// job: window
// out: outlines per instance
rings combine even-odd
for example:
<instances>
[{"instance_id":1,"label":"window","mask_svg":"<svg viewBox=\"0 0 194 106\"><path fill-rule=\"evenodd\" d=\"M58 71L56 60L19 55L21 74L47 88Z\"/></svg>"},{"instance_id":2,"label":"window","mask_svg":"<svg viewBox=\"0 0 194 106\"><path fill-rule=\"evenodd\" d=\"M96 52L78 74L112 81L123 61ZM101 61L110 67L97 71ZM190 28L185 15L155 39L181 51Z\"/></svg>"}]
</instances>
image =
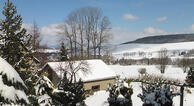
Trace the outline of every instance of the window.
<instances>
[{"instance_id":1,"label":"window","mask_svg":"<svg viewBox=\"0 0 194 106\"><path fill-rule=\"evenodd\" d=\"M92 91L96 91L100 90L100 85L94 85L96 86L92 86Z\"/></svg>"}]
</instances>

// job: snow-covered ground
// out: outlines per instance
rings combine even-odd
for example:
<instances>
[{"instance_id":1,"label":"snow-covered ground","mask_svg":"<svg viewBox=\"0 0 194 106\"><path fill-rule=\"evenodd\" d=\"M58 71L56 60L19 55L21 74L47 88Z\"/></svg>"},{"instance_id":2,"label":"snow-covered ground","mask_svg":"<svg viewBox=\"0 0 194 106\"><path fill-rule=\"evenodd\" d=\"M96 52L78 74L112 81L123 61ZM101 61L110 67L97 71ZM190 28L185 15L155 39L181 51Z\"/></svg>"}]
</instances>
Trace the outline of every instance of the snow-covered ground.
<instances>
[{"instance_id":1,"label":"snow-covered ground","mask_svg":"<svg viewBox=\"0 0 194 106\"><path fill-rule=\"evenodd\" d=\"M109 95L109 93L105 91L99 91L95 93L93 93L95 94L89 97L85 100L87 106L108 106L108 102L107 99ZM133 82L129 85L131 85L133 89L132 100L133 106L142 106L142 102L143 103L139 97L136 96L141 93L142 93L141 86L140 88L141 84L136 82ZM194 94L194 90L193 88L189 90L193 93L190 94L185 91L184 94L184 106L194 106L194 100L193 102ZM179 106L180 100L180 96L176 96L175 98L174 96L173 102L174 106Z\"/></svg>"},{"instance_id":2,"label":"snow-covered ground","mask_svg":"<svg viewBox=\"0 0 194 106\"><path fill-rule=\"evenodd\" d=\"M113 56L117 58L121 58L134 59L151 58L158 56L157 52L163 48L165 48L169 51L168 54L171 59L184 58L178 54L184 51L184 52L190 50L194 49L194 42L183 42L179 43L175 43L155 44L133 44L119 45L116 51L114 51ZM113 65L109 65L110 68L118 75L122 78L136 79L140 77L139 69L144 68L146 69L146 73L150 75L156 76L160 76L166 78L170 80L177 80L183 83L184 83L185 79L186 79L187 73L184 73L182 69L174 66L168 66L164 74L161 74L159 69L156 66L152 65L149 66L145 65L135 65L127 66ZM105 91L100 91L98 92L97 92L93 95L89 97L85 100L87 105L90 106L108 106L108 103L107 99L109 95L109 93ZM133 89L133 93L132 98L133 106L142 106L142 102L143 103L139 97L136 96L141 93L142 93L141 84L137 82L132 82L131 85ZM191 92L192 93L187 93L185 89L184 96L184 106L194 106L194 100L193 102L194 96L194 88L188 88ZM180 96L177 96L173 98L173 102L174 106L179 106L180 100ZM177 91L179 91L179 89L177 86ZM143 52L143 55L140 53ZM192 58L194 57L189 57Z\"/></svg>"},{"instance_id":3,"label":"snow-covered ground","mask_svg":"<svg viewBox=\"0 0 194 106\"><path fill-rule=\"evenodd\" d=\"M107 99L109 95L109 93L105 91L97 91L99 92L95 92L94 95L91 96L87 98L86 99L85 101L87 106L108 106L109 105Z\"/></svg>"},{"instance_id":4,"label":"snow-covered ground","mask_svg":"<svg viewBox=\"0 0 194 106\"><path fill-rule=\"evenodd\" d=\"M145 71L149 74L157 76L162 76L169 79L178 80L182 82L184 82L185 79L187 74L183 72L181 68L174 67L169 65L164 74L161 74L159 70L155 66L151 65L150 66L142 65L121 66L119 65L109 65L109 66L118 76L119 74L121 78L138 78L140 74L139 74L138 70L141 68L146 68L147 71ZM105 91L100 91L95 93L91 96L86 99L85 101L87 105L88 106L108 106L108 102L107 99L109 95L109 93ZM143 103L139 97L136 96L141 93L142 93L141 84L137 82L133 82L129 85L131 85L133 89L133 93L132 98L133 106L142 106L142 102ZM194 94L194 89L192 88L193 89L188 88L191 92L191 94L185 91L184 96L184 106L194 106L194 100L193 102ZM175 98L174 96L173 102L174 106L179 106L180 100L180 96L176 96ZM179 92L179 87L178 90Z\"/></svg>"},{"instance_id":5,"label":"snow-covered ground","mask_svg":"<svg viewBox=\"0 0 194 106\"><path fill-rule=\"evenodd\" d=\"M156 57L157 55L157 53L160 49L165 48L169 51L171 51L171 53L174 51L180 51L178 52L190 50L194 49L194 42L181 42L179 43L172 43L156 44L139 44L133 43L131 44L119 45L115 51L113 52L113 56L117 58L121 58L125 57L123 58L139 59L146 58L144 57L149 58ZM133 54L130 56L131 55L125 56L123 55L127 53L135 53L137 54ZM142 56L140 56L138 54L139 52L143 52L146 54Z\"/></svg>"},{"instance_id":6,"label":"snow-covered ground","mask_svg":"<svg viewBox=\"0 0 194 106\"><path fill-rule=\"evenodd\" d=\"M142 68L146 68L146 72L150 75L158 76L162 76L162 77L174 80L178 80L182 82L184 82L185 79L187 74L182 72L184 71L180 68L172 66L168 66L167 69L166 69L164 74L161 74L159 69L156 66L152 65L132 65L128 66L114 65L109 65L110 68L118 75L122 78L133 78L135 79L139 77L140 75L141 74L137 71Z\"/></svg>"}]
</instances>

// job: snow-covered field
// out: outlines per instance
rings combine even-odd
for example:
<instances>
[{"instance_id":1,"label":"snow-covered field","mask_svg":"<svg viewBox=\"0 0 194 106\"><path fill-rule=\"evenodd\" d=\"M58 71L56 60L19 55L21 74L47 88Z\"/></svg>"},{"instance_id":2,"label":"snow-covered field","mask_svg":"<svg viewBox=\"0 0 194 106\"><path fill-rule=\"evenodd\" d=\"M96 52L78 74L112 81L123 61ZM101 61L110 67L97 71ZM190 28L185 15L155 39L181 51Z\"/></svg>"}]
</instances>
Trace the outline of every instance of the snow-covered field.
<instances>
[{"instance_id":1,"label":"snow-covered field","mask_svg":"<svg viewBox=\"0 0 194 106\"><path fill-rule=\"evenodd\" d=\"M178 80L182 82L184 82L185 79L187 74L183 72L181 68L174 67L169 65L164 74L161 74L159 70L154 66L136 65L127 66L113 65L109 65L110 68L118 75L122 78L138 78L140 74L139 74L138 70L141 68L146 68L147 71L145 71L149 74L157 76L162 76L169 79ZM109 95L109 93L105 91L100 91L98 92L97 92L93 95L89 97L85 100L87 105L88 106L108 106L108 102L107 99ZM137 82L133 82L129 85L131 85L133 89L133 93L132 98L133 106L142 106L142 102L143 103L139 97L136 96L142 92L140 85L141 87L141 84ZM184 106L194 106L194 100L193 102L194 96L194 89L187 88L191 90L191 94L190 94L185 91L184 96ZM173 102L174 106L179 106L180 100L180 96L176 96L175 98L174 96Z\"/></svg>"},{"instance_id":2,"label":"snow-covered field","mask_svg":"<svg viewBox=\"0 0 194 106\"><path fill-rule=\"evenodd\" d=\"M129 66L113 65L109 65L110 68L118 75L122 78L133 78L135 79L139 77L140 75L138 71L138 70L142 68L146 68L146 70L147 74L157 76L162 76L162 77L174 80L178 80L182 82L184 82L185 79L187 74L182 72L184 71L180 68L172 66L168 66L167 69L166 69L164 74L161 74L159 69L156 66L152 65L133 65Z\"/></svg>"},{"instance_id":3,"label":"snow-covered field","mask_svg":"<svg viewBox=\"0 0 194 106\"><path fill-rule=\"evenodd\" d=\"M157 53L160 49L165 48L169 51L185 51L194 49L194 42L182 42L178 43L172 43L156 44L137 44L133 43L131 44L119 45L113 53L113 56L117 58L122 58L125 52L126 53L136 53L136 55L131 56L126 56L126 58L139 59L146 57L147 58L156 57L157 55ZM145 55L141 57L142 56L137 55L140 52L144 52L145 54Z\"/></svg>"}]
</instances>

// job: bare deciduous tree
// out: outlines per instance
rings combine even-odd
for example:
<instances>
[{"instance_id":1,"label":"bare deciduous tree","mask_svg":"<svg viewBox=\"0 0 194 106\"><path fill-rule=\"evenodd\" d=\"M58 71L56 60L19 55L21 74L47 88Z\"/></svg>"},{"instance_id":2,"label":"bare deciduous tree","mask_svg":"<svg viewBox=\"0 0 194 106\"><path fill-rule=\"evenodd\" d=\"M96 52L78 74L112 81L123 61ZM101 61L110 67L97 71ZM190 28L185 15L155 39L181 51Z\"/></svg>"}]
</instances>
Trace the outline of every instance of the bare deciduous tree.
<instances>
[{"instance_id":1,"label":"bare deciduous tree","mask_svg":"<svg viewBox=\"0 0 194 106\"><path fill-rule=\"evenodd\" d=\"M91 55L95 56L92 58L97 58L97 52L100 56L101 55L102 49L105 43L108 42L109 38L112 36L109 32L111 28L110 27L110 23L109 19L105 16L102 16L102 12L99 8L91 7L83 7L85 8L80 8L76 10L71 12L68 16L66 21L64 22L63 27L60 27L61 30L63 30L61 34L65 35L68 41L69 41L71 57L77 57L78 54L81 58L84 58L84 51L86 51L86 55L89 59ZM76 53L79 52L81 53Z\"/></svg>"},{"instance_id":2,"label":"bare deciduous tree","mask_svg":"<svg viewBox=\"0 0 194 106\"><path fill-rule=\"evenodd\" d=\"M109 17L104 16L100 24L100 30L99 35L97 41L98 39L98 55L101 56L101 51L104 45L103 44L107 43L112 36L113 35L109 33L109 32L111 28L110 27L110 22L108 18Z\"/></svg>"},{"instance_id":3,"label":"bare deciduous tree","mask_svg":"<svg viewBox=\"0 0 194 106\"><path fill-rule=\"evenodd\" d=\"M113 56L112 55L112 51L116 48L111 45L107 45L103 48L104 50L105 51L103 56L101 57L103 61L107 64L112 64L114 61L115 60Z\"/></svg>"},{"instance_id":4,"label":"bare deciduous tree","mask_svg":"<svg viewBox=\"0 0 194 106\"><path fill-rule=\"evenodd\" d=\"M77 33L78 31L77 30L78 28L77 15L74 11L72 12L68 15L68 16L66 21L65 21L68 25L69 30L71 34L73 42L72 41L73 45L73 47L74 51L73 49L74 55L74 57L77 57L77 41L78 43L77 38Z\"/></svg>"},{"instance_id":5,"label":"bare deciduous tree","mask_svg":"<svg viewBox=\"0 0 194 106\"><path fill-rule=\"evenodd\" d=\"M68 43L70 51L70 58L74 57L73 56L73 34L69 31L68 27L69 26L65 23L61 24L57 27L61 30L58 32L61 36L62 35L59 40L62 42L64 41L64 43Z\"/></svg>"},{"instance_id":6,"label":"bare deciduous tree","mask_svg":"<svg viewBox=\"0 0 194 106\"><path fill-rule=\"evenodd\" d=\"M164 73L166 68L168 64L168 52L166 48L163 48L159 50L158 53L158 68L160 69L161 73Z\"/></svg>"},{"instance_id":7,"label":"bare deciduous tree","mask_svg":"<svg viewBox=\"0 0 194 106\"><path fill-rule=\"evenodd\" d=\"M30 31L31 36L32 35L31 41L30 45L31 43L32 48L34 51L40 48L40 44L41 40L40 35L40 30L37 24L35 23L37 22L34 22Z\"/></svg>"},{"instance_id":8,"label":"bare deciduous tree","mask_svg":"<svg viewBox=\"0 0 194 106\"><path fill-rule=\"evenodd\" d=\"M188 68L189 70L190 65L190 61L189 57L183 57L178 64L178 66L182 68L184 73L187 72Z\"/></svg>"},{"instance_id":9,"label":"bare deciduous tree","mask_svg":"<svg viewBox=\"0 0 194 106\"><path fill-rule=\"evenodd\" d=\"M78 75L79 71L83 73L84 74L88 74L90 69L88 62L84 60L80 61L67 61L60 64L59 63L58 70L58 71L62 72L61 75L65 72L67 73L70 78L70 80L72 80L74 82L78 81L79 79L77 81L77 78L81 77Z\"/></svg>"}]
</instances>

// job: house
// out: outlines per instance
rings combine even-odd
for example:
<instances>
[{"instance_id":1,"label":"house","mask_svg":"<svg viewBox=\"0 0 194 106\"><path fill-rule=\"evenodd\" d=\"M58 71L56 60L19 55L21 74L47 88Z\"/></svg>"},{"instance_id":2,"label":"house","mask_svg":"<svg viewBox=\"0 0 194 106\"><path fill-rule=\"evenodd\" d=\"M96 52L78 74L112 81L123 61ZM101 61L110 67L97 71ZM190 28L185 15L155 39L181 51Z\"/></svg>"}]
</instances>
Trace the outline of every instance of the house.
<instances>
[{"instance_id":1,"label":"house","mask_svg":"<svg viewBox=\"0 0 194 106\"><path fill-rule=\"evenodd\" d=\"M89 68L87 72L83 72L82 70L79 70L76 75L77 79L79 79L79 78L84 82L84 86L85 90L91 91L106 90L109 84L113 84L115 81L116 75L102 60L97 59L93 60L81 60L87 63ZM43 67L42 72L45 72L48 76L49 79L56 85L58 84L63 74L61 73L65 72L60 70L61 65L62 67L66 67L68 63L69 62L65 61L63 62L49 62ZM74 61L74 65L75 67L82 61Z\"/></svg>"}]
</instances>

